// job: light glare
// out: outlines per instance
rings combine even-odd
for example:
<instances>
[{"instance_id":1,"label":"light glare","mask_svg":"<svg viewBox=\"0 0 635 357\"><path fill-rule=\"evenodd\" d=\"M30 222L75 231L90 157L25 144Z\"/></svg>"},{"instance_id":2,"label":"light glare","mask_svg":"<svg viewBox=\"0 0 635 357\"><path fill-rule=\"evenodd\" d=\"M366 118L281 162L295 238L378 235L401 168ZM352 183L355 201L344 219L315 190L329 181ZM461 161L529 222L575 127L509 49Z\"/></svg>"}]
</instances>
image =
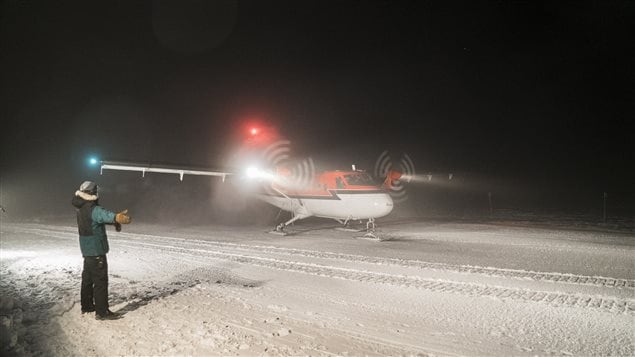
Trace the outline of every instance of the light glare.
<instances>
[{"instance_id":1,"label":"light glare","mask_svg":"<svg viewBox=\"0 0 635 357\"><path fill-rule=\"evenodd\" d=\"M251 178L255 178L259 176L260 175L260 171L258 168L251 166L252 167L248 167L246 171L247 177Z\"/></svg>"}]
</instances>

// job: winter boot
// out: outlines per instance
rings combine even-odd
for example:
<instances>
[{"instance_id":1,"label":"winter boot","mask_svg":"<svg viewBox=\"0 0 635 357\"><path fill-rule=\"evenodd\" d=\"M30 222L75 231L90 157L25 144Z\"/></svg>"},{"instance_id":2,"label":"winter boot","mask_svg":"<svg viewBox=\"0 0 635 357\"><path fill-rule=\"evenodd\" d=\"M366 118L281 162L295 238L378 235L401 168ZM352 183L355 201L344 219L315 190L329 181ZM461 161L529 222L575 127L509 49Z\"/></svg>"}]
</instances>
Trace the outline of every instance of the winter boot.
<instances>
[{"instance_id":1,"label":"winter boot","mask_svg":"<svg viewBox=\"0 0 635 357\"><path fill-rule=\"evenodd\" d=\"M120 319L122 316L120 314L112 312L112 311L109 310L108 309L106 313L102 315L97 313L96 314L95 316L96 320L113 320Z\"/></svg>"}]
</instances>

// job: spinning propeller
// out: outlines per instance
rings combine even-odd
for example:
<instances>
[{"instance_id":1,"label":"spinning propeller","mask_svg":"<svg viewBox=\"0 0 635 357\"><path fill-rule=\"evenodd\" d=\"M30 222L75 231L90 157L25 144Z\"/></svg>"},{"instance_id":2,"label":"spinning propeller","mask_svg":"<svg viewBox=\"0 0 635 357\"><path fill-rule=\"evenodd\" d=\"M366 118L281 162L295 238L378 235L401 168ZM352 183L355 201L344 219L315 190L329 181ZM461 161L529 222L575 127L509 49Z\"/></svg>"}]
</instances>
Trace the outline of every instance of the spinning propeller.
<instances>
[{"instance_id":1,"label":"spinning propeller","mask_svg":"<svg viewBox=\"0 0 635 357\"><path fill-rule=\"evenodd\" d=\"M408 197L403 181L409 181L416 173L414 163L408 154L404 153L399 161L393 161L388 152L388 150L386 150L380 154L375 163L374 172L375 177L382 179L387 181L387 188L390 195L394 202L399 203L406 201Z\"/></svg>"},{"instance_id":2,"label":"spinning propeller","mask_svg":"<svg viewBox=\"0 0 635 357\"><path fill-rule=\"evenodd\" d=\"M300 160L292 160L290 155L291 149L290 147L291 143L289 140L279 140L268 146L262 153L263 160L269 169L278 170L278 174L284 176L288 183L299 188L304 188L312 186L316 173L314 161L311 157Z\"/></svg>"}]
</instances>

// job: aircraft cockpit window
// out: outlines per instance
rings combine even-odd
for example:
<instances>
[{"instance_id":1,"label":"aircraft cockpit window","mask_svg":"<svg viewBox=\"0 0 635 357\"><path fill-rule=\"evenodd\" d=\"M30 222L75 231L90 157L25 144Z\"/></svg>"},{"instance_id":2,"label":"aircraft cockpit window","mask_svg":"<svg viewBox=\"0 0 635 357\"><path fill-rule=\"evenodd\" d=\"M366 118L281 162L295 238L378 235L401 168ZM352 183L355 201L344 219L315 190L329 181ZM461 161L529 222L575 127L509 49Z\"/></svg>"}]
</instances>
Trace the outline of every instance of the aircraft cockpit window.
<instances>
[{"instance_id":1,"label":"aircraft cockpit window","mask_svg":"<svg viewBox=\"0 0 635 357\"><path fill-rule=\"evenodd\" d=\"M352 186L373 186L377 185L377 184L369 174L361 172L356 173L347 175L344 176L346 180L347 183Z\"/></svg>"},{"instance_id":2,"label":"aircraft cockpit window","mask_svg":"<svg viewBox=\"0 0 635 357\"><path fill-rule=\"evenodd\" d=\"M341 177L336 177L336 187L339 189L343 189L344 187L344 183Z\"/></svg>"}]
</instances>

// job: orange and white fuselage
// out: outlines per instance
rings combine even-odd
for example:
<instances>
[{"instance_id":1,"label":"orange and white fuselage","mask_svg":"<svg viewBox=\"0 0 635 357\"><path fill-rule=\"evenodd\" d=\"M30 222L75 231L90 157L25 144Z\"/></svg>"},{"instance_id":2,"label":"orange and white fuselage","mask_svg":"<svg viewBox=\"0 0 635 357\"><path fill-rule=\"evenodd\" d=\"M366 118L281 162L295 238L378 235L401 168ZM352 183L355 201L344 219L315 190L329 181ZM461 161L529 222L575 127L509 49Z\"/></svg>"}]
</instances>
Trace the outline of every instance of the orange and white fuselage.
<instances>
[{"instance_id":1,"label":"orange and white fuselage","mask_svg":"<svg viewBox=\"0 0 635 357\"><path fill-rule=\"evenodd\" d=\"M293 213L292 219L278 226L281 230L285 226L297 220L313 216L334 219L344 223L353 220L368 220L372 223L376 219L387 215L393 210L393 200L384 187L394 180L398 179L399 175L389 174L382 186L378 185L367 173L359 171L327 171L316 177L309 183L305 182L299 184L290 178L289 170L279 170L276 175L266 173L262 192L257 193L256 197L283 210ZM183 175L198 175L219 176L223 178L234 173L211 170L198 170L127 163L101 162L101 170L117 170L141 172L143 177L148 172L169 173L178 174L183 181Z\"/></svg>"},{"instance_id":2,"label":"orange and white fuselage","mask_svg":"<svg viewBox=\"0 0 635 357\"><path fill-rule=\"evenodd\" d=\"M354 171L349 172L335 171L329 171L320 175L311 186L300 189L291 189L286 185L272 184L262 192L257 194L258 198L283 210L292 212L299 219L314 216L342 221L380 218L389 214L393 208L393 201L389 194L379 186L374 183L366 173Z\"/></svg>"}]
</instances>

